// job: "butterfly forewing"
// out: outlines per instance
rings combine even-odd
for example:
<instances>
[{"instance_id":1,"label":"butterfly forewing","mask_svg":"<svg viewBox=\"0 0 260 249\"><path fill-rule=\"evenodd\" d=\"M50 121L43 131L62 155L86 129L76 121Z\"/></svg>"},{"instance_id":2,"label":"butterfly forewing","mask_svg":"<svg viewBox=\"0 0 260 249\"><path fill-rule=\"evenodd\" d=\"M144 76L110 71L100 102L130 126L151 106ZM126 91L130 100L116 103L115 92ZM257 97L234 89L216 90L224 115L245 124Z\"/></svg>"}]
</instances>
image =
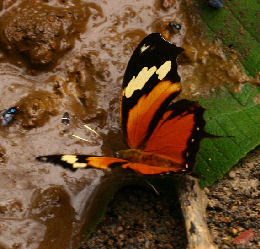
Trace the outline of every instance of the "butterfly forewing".
<instances>
[{"instance_id":1,"label":"butterfly forewing","mask_svg":"<svg viewBox=\"0 0 260 249\"><path fill-rule=\"evenodd\" d=\"M145 139L153 129L151 121L154 119L154 115L161 109L165 109L169 104L181 91L180 78L177 72L177 65L176 60L179 53L183 51L183 49L176 46L163 39L159 33L153 33L146 37L139 45L134 52L129 62L124 76L122 93L121 98L121 123L124 136L130 148L141 148Z\"/></svg>"}]
</instances>

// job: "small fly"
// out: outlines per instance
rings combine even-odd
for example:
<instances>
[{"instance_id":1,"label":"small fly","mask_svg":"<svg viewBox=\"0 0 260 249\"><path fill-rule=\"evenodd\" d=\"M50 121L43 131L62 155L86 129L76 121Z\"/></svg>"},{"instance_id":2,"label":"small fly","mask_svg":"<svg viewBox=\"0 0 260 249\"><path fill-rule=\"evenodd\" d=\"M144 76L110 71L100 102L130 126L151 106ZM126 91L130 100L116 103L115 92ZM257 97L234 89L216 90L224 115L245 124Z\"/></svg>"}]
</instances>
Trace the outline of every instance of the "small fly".
<instances>
[{"instance_id":1,"label":"small fly","mask_svg":"<svg viewBox=\"0 0 260 249\"><path fill-rule=\"evenodd\" d=\"M70 117L68 112L65 112L63 115L62 120L61 118L61 123L67 125L71 124L70 123Z\"/></svg>"},{"instance_id":2,"label":"small fly","mask_svg":"<svg viewBox=\"0 0 260 249\"><path fill-rule=\"evenodd\" d=\"M3 110L2 113L2 126L7 126L13 119L16 114L21 111L19 107L17 105L16 107L12 107L6 110Z\"/></svg>"}]
</instances>

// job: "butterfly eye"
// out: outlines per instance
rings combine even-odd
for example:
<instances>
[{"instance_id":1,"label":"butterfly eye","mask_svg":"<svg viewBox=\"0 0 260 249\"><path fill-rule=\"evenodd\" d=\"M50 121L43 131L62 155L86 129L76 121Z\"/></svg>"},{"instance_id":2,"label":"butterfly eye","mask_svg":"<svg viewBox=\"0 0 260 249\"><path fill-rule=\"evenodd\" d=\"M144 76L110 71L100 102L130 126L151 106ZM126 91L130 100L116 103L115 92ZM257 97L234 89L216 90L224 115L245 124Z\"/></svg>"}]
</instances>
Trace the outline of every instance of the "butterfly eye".
<instances>
[{"instance_id":1,"label":"butterfly eye","mask_svg":"<svg viewBox=\"0 0 260 249\"><path fill-rule=\"evenodd\" d=\"M171 28L175 26L174 22L170 21L172 22L169 22L168 26Z\"/></svg>"},{"instance_id":2,"label":"butterfly eye","mask_svg":"<svg viewBox=\"0 0 260 249\"><path fill-rule=\"evenodd\" d=\"M181 29L181 25L180 24L176 24L172 21L171 20L168 24L168 28L170 29L177 28L175 29L180 30Z\"/></svg>"},{"instance_id":3,"label":"butterfly eye","mask_svg":"<svg viewBox=\"0 0 260 249\"><path fill-rule=\"evenodd\" d=\"M176 29L180 30L181 29L181 25L179 24L177 24L175 25Z\"/></svg>"}]
</instances>

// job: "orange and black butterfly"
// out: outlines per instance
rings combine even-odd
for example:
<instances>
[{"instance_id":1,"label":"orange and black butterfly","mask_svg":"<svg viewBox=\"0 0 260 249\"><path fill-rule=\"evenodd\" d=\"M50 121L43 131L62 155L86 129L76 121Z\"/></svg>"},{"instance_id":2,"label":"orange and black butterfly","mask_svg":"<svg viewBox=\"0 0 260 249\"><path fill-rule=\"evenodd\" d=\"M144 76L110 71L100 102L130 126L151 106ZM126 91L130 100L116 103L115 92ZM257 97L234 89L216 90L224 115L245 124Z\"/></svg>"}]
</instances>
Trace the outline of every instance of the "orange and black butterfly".
<instances>
[{"instance_id":1,"label":"orange and black butterfly","mask_svg":"<svg viewBox=\"0 0 260 249\"><path fill-rule=\"evenodd\" d=\"M173 101L181 92L180 78L177 72L177 56L184 50L164 40L159 33L154 33L147 36L138 46L135 50L129 62L124 76L121 97L121 124L124 137L130 149L124 150L118 152L119 157L103 157L87 155L53 155L37 157L38 161L49 162L61 165L65 168L72 170L91 167L105 169L116 167L128 168L142 174L158 174L185 171L191 171L195 163L196 155L199 149L200 140L205 136L204 128L205 122L203 118L204 109L197 102L186 100Z\"/></svg>"}]
</instances>

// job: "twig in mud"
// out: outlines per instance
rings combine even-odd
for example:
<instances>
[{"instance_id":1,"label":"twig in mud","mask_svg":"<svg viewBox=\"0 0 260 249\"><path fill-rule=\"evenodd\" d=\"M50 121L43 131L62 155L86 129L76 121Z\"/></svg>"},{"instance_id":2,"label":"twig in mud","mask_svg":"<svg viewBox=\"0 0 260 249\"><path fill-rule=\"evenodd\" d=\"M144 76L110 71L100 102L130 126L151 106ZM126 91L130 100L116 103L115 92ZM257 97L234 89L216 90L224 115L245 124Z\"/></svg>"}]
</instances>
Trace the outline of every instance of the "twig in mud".
<instances>
[{"instance_id":1,"label":"twig in mud","mask_svg":"<svg viewBox=\"0 0 260 249\"><path fill-rule=\"evenodd\" d=\"M217 249L217 246L214 244L207 226L206 217L207 197L204 191L199 187L198 180L192 176L186 175L183 180L178 186L179 198L183 215L185 222L187 237L188 241L188 245L187 249Z\"/></svg>"}]
</instances>

